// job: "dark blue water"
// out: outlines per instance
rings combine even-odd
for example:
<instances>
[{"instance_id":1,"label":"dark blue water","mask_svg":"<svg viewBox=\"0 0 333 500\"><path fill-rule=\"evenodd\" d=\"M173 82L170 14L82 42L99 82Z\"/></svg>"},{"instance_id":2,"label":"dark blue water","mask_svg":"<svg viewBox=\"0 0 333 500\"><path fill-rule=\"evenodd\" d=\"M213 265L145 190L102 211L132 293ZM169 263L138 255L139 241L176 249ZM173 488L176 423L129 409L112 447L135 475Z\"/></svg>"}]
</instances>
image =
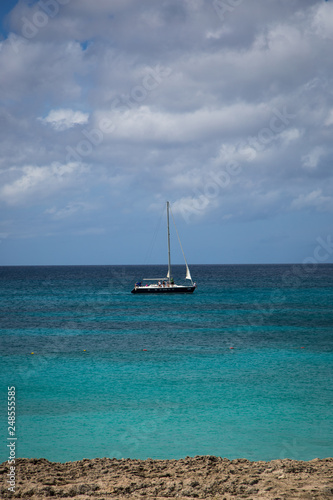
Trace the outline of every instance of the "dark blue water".
<instances>
[{"instance_id":1,"label":"dark blue water","mask_svg":"<svg viewBox=\"0 0 333 500\"><path fill-rule=\"evenodd\" d=\"M333 456L332 398L333 324L333 264L313 267L301 265L191 266L192 275L199 286L194 294L178 296L132 295L130 291L135 281L144 277L163 276L166 271L164 266L124 266L12 267L0 268L1 325L0 336L1 350L0 367L2 414L6 416L7 386L15 386L17 395L17 457L43 457L56 462L98 457L169 458L209 454L232 458L244 457L254 461L278 458L308 459ZM8 459L6 418L2 418L0 430L4 440L0 450L0 462ZM174 273L176 283L184 274L184 268L175 266Z\"/></svg>"}]
</instances>

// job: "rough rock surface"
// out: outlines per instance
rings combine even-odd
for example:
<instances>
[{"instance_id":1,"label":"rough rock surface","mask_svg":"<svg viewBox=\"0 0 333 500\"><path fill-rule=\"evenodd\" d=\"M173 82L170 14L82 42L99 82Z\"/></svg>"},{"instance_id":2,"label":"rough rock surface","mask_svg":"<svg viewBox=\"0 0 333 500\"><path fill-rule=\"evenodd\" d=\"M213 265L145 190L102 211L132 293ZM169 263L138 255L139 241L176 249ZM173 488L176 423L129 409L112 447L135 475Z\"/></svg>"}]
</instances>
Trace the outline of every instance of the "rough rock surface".
<instances>
[{"instance_id":1,"label":"rough rock surface","mask_svg":"<svg viewBox=\"0 0 333 500\"><path fill-rule=\"evenodd\" d=\"M211 456L199 456L177 460L139 460L125 459L119 460L106 458L64 463L52 463L45 459L17 459L15 466L16 486L15 493L9 493L7 480L8 466L7 461L0 465L0 498L19 498L33 500L64 498L72 498L84 500L96 498L100 500L113 499L164 499L168 498L187 499L249 499L284 500L301 499L305 500L322 499L333 499L333 458L317 459L308 462L285 459L268 462L251 462L245 459L230 460Z\"/></svg>"}]
</instances>

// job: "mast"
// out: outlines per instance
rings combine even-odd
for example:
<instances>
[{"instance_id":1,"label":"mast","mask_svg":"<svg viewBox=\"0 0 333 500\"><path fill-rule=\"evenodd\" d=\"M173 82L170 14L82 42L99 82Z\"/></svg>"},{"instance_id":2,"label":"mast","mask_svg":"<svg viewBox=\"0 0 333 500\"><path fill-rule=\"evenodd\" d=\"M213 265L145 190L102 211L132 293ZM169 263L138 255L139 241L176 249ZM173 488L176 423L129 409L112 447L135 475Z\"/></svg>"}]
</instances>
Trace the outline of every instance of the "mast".
<instances>
[{"instance_id":1,"label":"mast","mask_svg":"<svg viewBox=\"0 0 333 500\"><path fill-rule=\"evenodd\" d=\"M168 201L166 202L167 206L167 225L168 243L168 274L169 282L171 279L171 266L170 247L170 238L169 219L169 203Z\"/></svg>"}]
</instances>

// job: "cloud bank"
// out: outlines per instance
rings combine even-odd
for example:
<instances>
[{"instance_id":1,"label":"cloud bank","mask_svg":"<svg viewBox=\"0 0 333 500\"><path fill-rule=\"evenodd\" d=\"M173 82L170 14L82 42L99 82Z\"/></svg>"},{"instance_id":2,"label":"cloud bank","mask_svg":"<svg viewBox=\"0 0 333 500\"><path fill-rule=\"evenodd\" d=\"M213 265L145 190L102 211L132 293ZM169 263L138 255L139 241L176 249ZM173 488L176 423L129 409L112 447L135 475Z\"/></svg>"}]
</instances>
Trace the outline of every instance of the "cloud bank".
<instances>
[{"instance_id":1,"label":"cloud bank","mask_svg":"<svg viewBox=\"0 0 333 500\"><path fill-rule=\"evenodd\" d=\"M201 0L133 1L43 0L33 4L20 0L3 20L7 33L0 43L1 136L0 149L1 186L0 201L3 216L0 227L4 263L24 263L35 262L33 252L46 262L47 258L38 251L41 239L48 242L50 263L75 263L79 248L94 247L93 239L100 238L100 244L112 249L110 254L83 250L81 263L142 262L130 243L135 240L139 248L147 248L146 238L158 209L169 199L183 227L185 239L193 249L192 262L289 262L307 257L317 237L330 234L333 208L332 157L333 106L332 79L333 2L302 0L209 1ZM59 261L52 247L65 240L66 250ZM240 235L247 231L248 247L239 244ZM29 240L29 252L20 251L22 239ZM196 237L203 233L206 245ZM74 234L78 237L69 243L68 236Z\"/></svg>"}]
</instances>

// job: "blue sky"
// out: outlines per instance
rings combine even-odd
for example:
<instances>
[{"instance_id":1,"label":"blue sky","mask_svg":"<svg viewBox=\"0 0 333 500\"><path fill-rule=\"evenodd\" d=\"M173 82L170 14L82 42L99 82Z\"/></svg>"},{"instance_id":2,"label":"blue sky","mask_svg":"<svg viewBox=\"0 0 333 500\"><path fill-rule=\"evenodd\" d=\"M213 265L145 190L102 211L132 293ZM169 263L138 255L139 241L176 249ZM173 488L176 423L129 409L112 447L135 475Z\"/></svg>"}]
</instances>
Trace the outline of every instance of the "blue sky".
<instances>
[{"instance_id":1,"label":"blue sky","mask_svg":"<svg viewBox=\"0 0 333 500\"><path fill-rule=\"evenodd\" d=\"M23 0L1 2L0 63L1 134L0 139L0 265L93 264L143 264L167 262L164 218L150 260L145 259L167 199L171 204L189 263L278 263L318 261L333 262L332 240L333 184L333 108L332 79L333 3L322 0L168 0L161 2L146 0L43 0L36 2ZM175 250L173 261L181 263L181 254Z\"/></svg>"}]
</instances>

